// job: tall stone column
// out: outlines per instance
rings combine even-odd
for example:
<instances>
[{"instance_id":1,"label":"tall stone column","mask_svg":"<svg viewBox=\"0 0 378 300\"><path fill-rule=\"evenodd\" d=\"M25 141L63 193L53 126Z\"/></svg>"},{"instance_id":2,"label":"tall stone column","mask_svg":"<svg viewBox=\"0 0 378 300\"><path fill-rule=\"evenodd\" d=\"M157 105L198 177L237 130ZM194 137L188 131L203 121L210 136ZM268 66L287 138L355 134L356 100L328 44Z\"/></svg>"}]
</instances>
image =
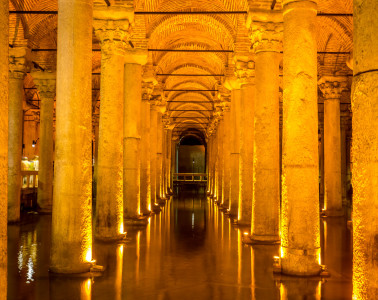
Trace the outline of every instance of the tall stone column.
<instances>
[{"instance_id":1,"label":"tall stone column","mask_svg":"<svg viewBox=\"0 0 378 300\"><path fill-rule=\"evenodd\" d=\"M231 147L230 160L231 164L230 169L230 202L229 211L232 218L238 218L239 209L240 183L240 174L239 170L240 158L240 126L241 104L241 91L240 86L233 87L231 94L231 120L230 124L231 136Z\"/></svg>"},{"instance_id":2,"label":"tall stone column","mask_svg":"<svg viewBox=\"0 0 378 300\"><path fill-rule=\"evenodd\" d=\"M151 101L150 112L150 150L151 148L150 155L150 171L151 193L151 201L152 205L158 204L157 203L157 151L156 153L157 145L157 122L158 110L155 102Z\"/></svg>"},{"instance_id":3,"label":"tall stone column","mask_svg":"<svg viewBox=\"0 0 378 300\"><path fill-rule=\"evenodd\" d=\"M101 44L101 83L100 92L101 100L99 124L98 158L97 175L97 186L95 224L95 238L99 240L114 240L124 237L123 210L123 122L123 100L124 90L123 86L124 76L124 57L127 46L127 42L130 36L131 23L133 20L133 12L129 9L119 6L96 6L94 10L94 31Z\"/></svg>"},{"instance_id":4,"label":"tall stone column","mask_svg":"<svg viewBox=\"0 0 378 300\"><path fill-rule=\"evenodd\" d=\"M40 130L39 139L40 143L39 154L40 159L39 163L38 182L38 187L37 202L41 213L52 213L53 183L53 135L53 124L54 102L56 91L56 72L43 72L37 71L32 73L33 80L38 90L41 101L40 114Z\"/></svg>"},{"instance_id":5,"label":"tall stone column","mask_svg":"<svg viewBox=\"0 0 378 300\"><path fill-rule=\"evenodd\" d=\"M342 204L341 166L341 151L340 118L340 99L342 91L346 88L347 82L345 77L333 77L325 76L320 79L318 83L321 91L325 99L324 104L324 168L325 186L324 211L327 216L341 216L344 214Z\"/></svg>"},{"instance_id":6,"label":"tall stone column","mask_svg":"<svg viewBox=\"0 0 378 300\"><path fill-rule=\"evenodd\" d=\"M7 300L7 212L8 190L7 180L8 168L8 114L3 114L0 119L0 143L3 147L0 147L0 190L2 191L0 194L0 288L1 292L0 300ZM9 71L8 58L9 50L8 46L9 40L9 1L5 0L0 0L0 105L6 113L8 110L9 104L8 97L9 91L8 87Z\"/></svg>"},{"instance_id":7,"label":"tall stone column","mask_svg":"<svg viewBox=\"0 0 378 300\"><path fill-rule=\"evenodd\" d=\"M176 137L174 139L173 135L173 131L172 130L172 135L171 150L171 154L170 159L171 167L170 184L170 188L173 195L174 191L174 187L173 178L173 174L176 173L176 149L178 141Z\"/></svg>"},{"instance_id":8,"label":"tall stone column","mask_svg":"<svg viewBox=\"0 0 378 300\"><path fill-rule=\"evenodd\" d=\"M255 64L247 55L243 57L239 56L236 65L236 74L241 85L240 133L240 159L239 163L240 173L240 185L239 189L240 193L239 197L238 218L238 225L250 225L252 217L253 184L253 178L254 174L253 170L254 146L254 132L255 122L254 118L255 96L256 91L254 82Z\"/></svg>"},{"instance_id":9,"label":"tall stone column","mask_svg":"<svg viewBox=\"0 0 378 300\"><path fill-rule=\"evenodd\" d=\"M157 134L156 161L156 195L157 201L161 201L162 199L162 152L163 134L162 113L158 111L157 118Z\"/></svg>"},{"instance_id":10,"label":"tall stone column","mask_svg":"<svg viewBox=\"0 0 378 300\"><path fill-rule=\"evenodd\" d=\"M212 153L213 149L212 148L213 138L209 129L207 132L208 137L208 141L207 143L208 147L207 152L208 167L207 190L207 194L210 198L211 197L212 185Z\"/></svg>"},{"instance_id":11,"label":"tall stone column","mask_svg":"<svg viewBox=\"0 0 378 300\"><path fill-rule=\"evenodd\" d=\"M230 186L230 179L231 181L230 172L231 165L230 158L230 149L231 145L230 140L231 131L230 124L230 103L226 101L223 105L224 123L224 133L223 154L224 158L223 169L223 173L222 180L223 178L222 187L222 207L229 209Z\"/></svg>"},{"instance_id":12,"label":"tall stone column","mask_svg":"<svg viewBox=\"0 0 378 300\"><path fill-rule=\"evenodd\" d=\"M283 273L295 275L314 275L320 273L320 248L318 178L318 123L317 100L317 54L315 30L317 7L316 2L304 0L299 1L289 0L283 0L284 7L283 18L284 22L283 51L283 63L284 67L283 74L283 128L282 187L281 243L281 260Z\"/></svg>"},{"instance_id":13,"label":"tall stone column","mask_svg":"<svg viewBox=\"0 0 378 300\"><path fill-rule=\"evenodd\" d=\"M252 13L250 17L253 29L251 37L252 45L255 53L256 73L256 98L254 116L255 121L254 142L253 200L251 238L254 240L269 242L274 242L279 241L280 237L279 233L280 219L280 165L279 114L279 74L280 52L282 49L282 33L283 29L282 18L282 12L264 12Z\"/></svg>"},{"instance_id":14,"label":"tall stone column","mask_svg":"<svg viewBox=\"0 0 378 300\"><path fill-rule=\"evenodd\" d=\"M218 179L218 145L219 139L218 141L219 131L217 127L217 121L215 121L215 128L216 128L213 134L214 139L213 142L213 173L212 190L212 194L213 200L216 200L218 195L217 193Z\"/></svg>"},{"instance_id":15,"label":"tall stone column","mask_svg":"<svg viewBox=\"0 0 378 300\"><path fill-rule=\"evenodd\" d=\"M141 214L149 214L152 208L151 201L151 155L150 150L151 138L150 133L151 129L150 120L150 110L151 110L149 101L154 87L154 82L144 79L143 85L141 113L141 174L140 178L141 198Z\"/></svg>"},{"instance_id":16,"label":"tall stone column","mask_svg":"<svg viewBox=\"0 0 378 300\"><path fill-rule=\"evenodd\" d=\"M352 155L353 167L352 174L353 196L353 299L376 299L378 294L378 257L377 253L378 245L378 132L378 43L377 35L378 21L378 1L372 1L354 0L353 23L353 51L354 59L353 66L352 111L353 115L352 122Z\"/></svg>"},{"instance_id":17,"label":"tall stone column","mask_svg":"<svg viewBox=\"0 0 378 300\"><path fill-rule=\"evenodd\" d=\"M140 119L141 113L142 91L142 65L146 63L147 57L146 52L135 50L134 51L128 50L125 56L124 83L124 132L123 155L123 181L124 217L131 219L138 218L141 213L140 208L140 132L141 124Z\"/></svg>"},{"instance_id":18,"label":"tall stone column","mask_svg":"<svg viewBox=\"0 0 378 300\"><path fill-rule=\"evenodd\" d=\"M21 168L22 150L23 118L23 102L24 96L23 87L23 83L26 72L26 68L29 50L24 47L9 48L9 100L8 123L9 128L8 147L8 222L18 222L20 219L20 208L21 186Z\"/></svg>"},{"instance_id":19,"label":"tall stone column","mask_svg":"<svg viewBox=\"0 0 378 300\"><path fill-rule=\"evenodd\" d=\"M342 197L343 205L347 206L347 185L346 187L347 181L347 176L346 178L347 172L347 152L346 133L348 121L346 117L341 117L340 123L341 121L340 135L341 143L340 141L341 147L341 181Z\"/></svg>"},{"instance_id":20,"label":"tall stone column","mask_svg":"<svg viewBox=\"0 0 378 300\"><path fill-rule=\"evenodd\" d=\"M219 204L221 204L223 197L223 181L224 161L224 156L223 147L225 139L224 138L224 122L223 117L221 117L218 126L218 155L218 180L217 178L218 183L217 190L218 188L217 195L218 193L217 202Z\"/></svg>"},{"instance_id":21,"label":"tall stone column","mask_svg":"<svg viewBox=\"0 0 378 300\"><path fill-rule=\"evenodd\" d=\"M89 271L92 259L92 110L92 82L91 78L92 66L92 37L93 1L87 0L59 0L58 31L58 42L56 114L56 132L53 199L54 203L52 211L52 234L50 270L57 273L77 273Z\"/></svg>"},{"instance_id":22,"label":"tall stone column","mask_svg":"<svg viewBox=\"0 0 378 300\"><path fill-rule=\"evenodd\" d=\"M167 156L166 160L167 174L167 187L166 194L167 196L172 194L172 187L171 182L172 174L171 169L172 171L172 146L173 142L172 137L172 131L174 127L173 126L175 125L170 125L168 130L167 143Z\"/></svg>"}]
</instances>

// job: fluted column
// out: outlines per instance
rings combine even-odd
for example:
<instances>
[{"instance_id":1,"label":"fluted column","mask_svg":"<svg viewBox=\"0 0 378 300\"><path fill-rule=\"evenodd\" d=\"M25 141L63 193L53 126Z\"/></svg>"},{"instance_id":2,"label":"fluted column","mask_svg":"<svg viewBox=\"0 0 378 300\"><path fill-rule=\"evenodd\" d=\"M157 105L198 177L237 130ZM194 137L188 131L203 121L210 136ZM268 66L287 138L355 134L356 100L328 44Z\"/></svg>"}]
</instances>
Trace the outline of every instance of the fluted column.
<instances>
[{"instance_id":1,"label":"fluted column","mask_svg":"<svg viewBox=\"0 0 378 300\"><path fill-rule=\"evenodd\" d=\"M23 100L24 96L23 91L23 83L26 72L26 68L29 50L24 47L9 48L9 101L8 124L9 128L8 147L8 222L18 222L20 219L20 208L21 186L21 168L22 150L23 118Z\"/></svg>"},{"instance_id":2,"label":"fluted column","mask_svg":"<svg viewBox=\"0 0 378 300\"><path fill-rule=\"evenodd\" d=\"M155 82L144 79L143 85L141 115L141 174L140 178L141 198L141 214L149 214L152 208L151 201L151 155L150 150L151 138L150 133L151 129L150 120L150 99L152 91L153 91L154 83Z\"/></svg>"},{"instance_id":3,"label":"fluted column","mask_svg":"<svg viewBox=\"0 0 378 300\"><path fill-rule=\"evenodd\" d=\"M239 197L238 218L238 225L250 225L252 217L253 182L253 165L254 151L253 146L255 121L254 120L255 94L255 78L254 80L255 66L254 61L248 56L243 57L239 57L236 63L236 70L235 72L241 85L240 134L240 159L239 164L240 172L239 170L240 176L239 180L240 184L239 189L240 193Z\"/></svg>"},{"instance_id":4,"label":"fluted column","mask_svg":"<svg viewBox=\"0 0 378 300\"><path fill-rule=\"evenodd\" d=\"M95 6L94 13L94 31L101 44L101 87L100 92L101 100L99 124L98 158L97 175L97 186L95 224L95 238L101 240L112 240L124 237L123 211L123 154L122 150L123 144L123 97L124 91L123 87L124 75L124 56L130 34L130 21L133 17L133 12L126 8L122 7L113 7ZM118 18L114 18L115 14Z\"/></svg>"},{"instance_id":5,"label":"fluted column","mask_svg":"<svg viewBox=\"0 0 378 300\"><path fill-rule=\"evenodd\" d=\"M0 194L0 289L2 292L0 296L0 300L7 300L7 213L8 189L7 185L8 163L8 114L3 114L0 119L0 143L3 147L0 147L0 190L2 191ZM9 1L5 0L0 0L0 105L5 112L7 112L9 105L8 96L9 92L8 85L9 74L8 57L9 52L8 48L9 40Z\"/></svg>"},{"instance_id":6,"label":"fluted column","mask_svg":"<svg viewBox=\"0 0 378 300\"><path fill-rule=\"evenodd\" d=\"M230 102L225 102L223 107L224 121L224 133L223 154L224 158L223 169L223 173L222 180L223 178L222 187L222 207L229 209L230 186L230 170L231 166L230 157L230 149L231 145L230 140L231 131L230 124Z\"/></svg>"},{"instance_id":7,"label":"fluted column","mask_svg":"<svg viewBox=\"0 0 378 300\"><path fill-rule=\"evenodd\" d=\"M377 35L378 21L378 1L372 1L354 0L353 23L353 53L354 57L353 68L352 107L352 155L353 167L352 174L353 196L353 299L376 299L378 294L378 258L377 254L378 244L378 131L378 43Z\"/></svg>"},{"instance_id":8,"label":"fluted column","mask_svg":"<svg viewBox=\"0 0 378 300\"><path fill-rule=\"evenodd\" d=\"M141 214L140 207L140 131L141 125L140 118L141 114L142 90L142 65L146 63L147 56L145 51L139 50L127 50L125 57L124 82L124 120L123 167L123 176L124 174L123 184L124 214L126 218L136 218Z\"/></svg>"},{"instance_id":9,"label":"fluted column","mask_svg":"<svg viewBox=\"0 0 378 300\"><path fill-rule=\"evenodd\" d=\"M39 156L38 189L37 201L40 212L45 213L52 213L53 182L53 123L54 101L56 90L56 72L38 72L32 72L33 80L39 92L41 102L40 111L40 130L39 139L40 143L39 148Z\"/></svg>"},{"instance_id":10,"label":"fluted column","mask_svg":"<svg viewBox=\"0 0 378 300\"><path fill-rule=\"evenodd\" d=\"M251 37L252 45L255 53L256 73L256 98L254 116L255 121L254 140L253 203L251 238L255 240L274 242L280 239L279 233L280 219L280 162L279 153L280 149L279 132L279 63L281 58L280 52L282 49L282 33L283 29L282 18L282 12L273 12L266 11L262 12L252 12L250 17L254 31Z\"/></svg>"},{"instance_id":11,"label":"fluted column","mask_svg":"<svg viewBox=\"0 0 378 300\"><path fill-rule=\"evenodd\" d=\"M56 110L56 137L53 198L54 202L52 213L52 229L51 258L50 271L60 273L77 273L89 271L92 259L92 153L92 82L91 78L92 66L92 23L93 1L87 0L59 0L58 33L57 87Z\"/></svg>"},{"instance_id":12,"label":"fluted column","mask_svg":"<svg viewBox=\"0 0 378 300\"><path fill-rule=\"evenodd\" d=\"M344 214L342 204L341 166L341 144L340 121L340 100L342 91L346 88L346 77L331 77L325 76L320 79L318 83L321 91L325 99L324 104L324 174L325 184L324 207L324 211L327 216L341 216Z\"/></svg>"},{"instance_id":13,"label":"fluted column","mask_svg":"<svg viewBox=\"0 0 378 300\"><path fill-rule=\"evenodd\" d=\"M314 275L320 272L319 196L318 189L318 123L317 100L317 53L315 31L317 8L316 2L304 0L299 1L289 0L283 0L284 12L283 63L284 67L283 74L283 109L282 200L281 231L281 252L282 272L287 274L300 275Z\"/></svg>"}]
</instances>

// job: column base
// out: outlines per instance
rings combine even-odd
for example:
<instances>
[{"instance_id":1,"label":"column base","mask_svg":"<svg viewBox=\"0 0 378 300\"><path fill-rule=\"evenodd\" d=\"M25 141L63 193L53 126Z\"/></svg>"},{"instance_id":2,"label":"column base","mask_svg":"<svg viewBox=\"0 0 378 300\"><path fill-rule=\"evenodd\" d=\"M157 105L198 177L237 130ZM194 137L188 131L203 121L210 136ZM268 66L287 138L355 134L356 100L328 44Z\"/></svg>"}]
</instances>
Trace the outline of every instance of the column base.
<instances>
[{"instance_id":1,"label":"column base","mask_svg":"<svg viewBox=\"0 0 378 300\"><path fill-rule=\"evenodd\" d=\"M321 272L322 268L319 262L320 256L320 248L314 249L300 249L286 248L281 245L281 272L286 275L303 276L319 276Z\"/></svg>"},{"instance_id":2,"label":"column base","mask_svg":"<svg viewBox=\"0 0 378 300\"><path fill-rule=\"evenodd\" d=\"M104 267L99 265L93 264L91 264L88 269L85 270L81 272L66 272L66 270L62 271L63 270L54 270L54 268L50 268L49 271L50 275L56 277L64 277L66 276L79 278L81 277L85 278L92 277L97 277L101 276L104 271Z\"/></svg>"},{"instance_id":3,"label":"column base","mask_svg":"<svg viewBox=\"0 0 378 300\"><path fill-rule=\"evenodd\" d=\"M133 216L135 217L130 217L124 218L124 223L125 225L134 226L147 226L148 222L148 218L144 216Z\"/></svg>"},{"instance_id":4,"label":"column base","mask_svg":"<svg viewBox=\"0 0 378 300\"><path fill-rule=\"evenodd\" d=\"M242 242L249 245L279 245L281 242L279 238L277 240L277 236L271 236L271 239L262 239L260 238L264 236L248 235L244 235L243 238Z\"/></svg>"}]
</instances>

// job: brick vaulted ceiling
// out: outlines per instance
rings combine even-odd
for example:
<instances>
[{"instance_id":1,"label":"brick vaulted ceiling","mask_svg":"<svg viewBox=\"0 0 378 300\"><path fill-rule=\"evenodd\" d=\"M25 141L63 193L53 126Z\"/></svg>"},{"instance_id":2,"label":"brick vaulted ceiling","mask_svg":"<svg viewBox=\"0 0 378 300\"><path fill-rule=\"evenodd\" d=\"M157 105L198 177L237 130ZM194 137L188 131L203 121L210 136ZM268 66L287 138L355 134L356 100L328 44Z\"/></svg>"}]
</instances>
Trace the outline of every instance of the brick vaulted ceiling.
<instances>
[{"instance_id":1,"label":"brick vaulted ceiling","mask_svg":"<svg viewBox=\"0 0 378 300\"><path fill-rule=\"evenodd\" d=\"M248 43L248 31L245 26L247 13L237 14L139 14L135 15L134 34L131 40L135 48L146 47L151 50L155 49L194 50L229 50L229 52L189 52L149 51L148 66L156 74L191 74L207 76L179 76L157 75L158 89L163 99L167 101L167 112L172 123L176 125L175 134L178 135L191 129L199 130L204 135L213 115L216 111L217 92L221 89L225 73L232 68L232 58L235 52L242 50ZM349 59L349 53L352 49L352 15L353 11L352 0L318 0L317 36L318 54L318 75L351 75L346 63ZM57 14L26 14L10 13L10 38L9 42L10 46L28 45L32 50L32 60L44 69L54 69L56 64L56 51L34 51L38 49L57 49ZM161 12L230 11L246 12L251 8L265 6L270 7L273 0L134 0L135 12ZM58 11L57 0L10 0L10 11ZM99 100L100 76L93 74L93 94L94 114L98 113ZM93 51L93 73L101 73L101 52ZM35 87L29 74L25 80L25 89ZM99 42L94 35L93 40L93 49L100 49ZM112 0L107 2L112 5L131 0ZM277 0L274 9L281 9L281 0ZM166 91L168 90L206 90L204 91ZM28 95L32 97L38 97L36 92ZM93 2L104 2L101 0L96 0Z\"/></svg>"}]
</instances>

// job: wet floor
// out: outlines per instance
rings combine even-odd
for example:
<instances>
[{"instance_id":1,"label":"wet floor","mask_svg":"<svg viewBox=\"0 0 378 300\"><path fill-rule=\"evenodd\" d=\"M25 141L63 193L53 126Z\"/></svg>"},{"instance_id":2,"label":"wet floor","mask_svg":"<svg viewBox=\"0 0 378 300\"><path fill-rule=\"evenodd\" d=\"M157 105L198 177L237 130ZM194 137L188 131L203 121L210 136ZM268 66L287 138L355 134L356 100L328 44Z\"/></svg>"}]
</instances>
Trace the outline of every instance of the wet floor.
<instances>
[{"instance_id":1,"label":"wet floor","mask_svg":"<svg viewBox=\"0 0 378 300\"><path fill-rule=\"evenodd\" d=\"M246 246L241 243L243 231L231 224L230 220L199 191L185 190L167 202L162 212L150 218L148 226L140 229L126 227L128 240L125 244L106 244L94 243L93 252L98 264L103 265L106 269L103 275L95 278L77 277L53 277L48 275L51 216L28 215L23 225L8 227L8 299L28 299L32 300L55 299L86 299L165 299L256 299L260 300L279 299L351 299L352 289L352 259L351 234L343 218L326 218L321 220L322 236L322 263L328 267L332 277L321 280L316 278L278 277L273 275L272 260L279 253L279 246Z\"/></svg>"}]
</instances>

